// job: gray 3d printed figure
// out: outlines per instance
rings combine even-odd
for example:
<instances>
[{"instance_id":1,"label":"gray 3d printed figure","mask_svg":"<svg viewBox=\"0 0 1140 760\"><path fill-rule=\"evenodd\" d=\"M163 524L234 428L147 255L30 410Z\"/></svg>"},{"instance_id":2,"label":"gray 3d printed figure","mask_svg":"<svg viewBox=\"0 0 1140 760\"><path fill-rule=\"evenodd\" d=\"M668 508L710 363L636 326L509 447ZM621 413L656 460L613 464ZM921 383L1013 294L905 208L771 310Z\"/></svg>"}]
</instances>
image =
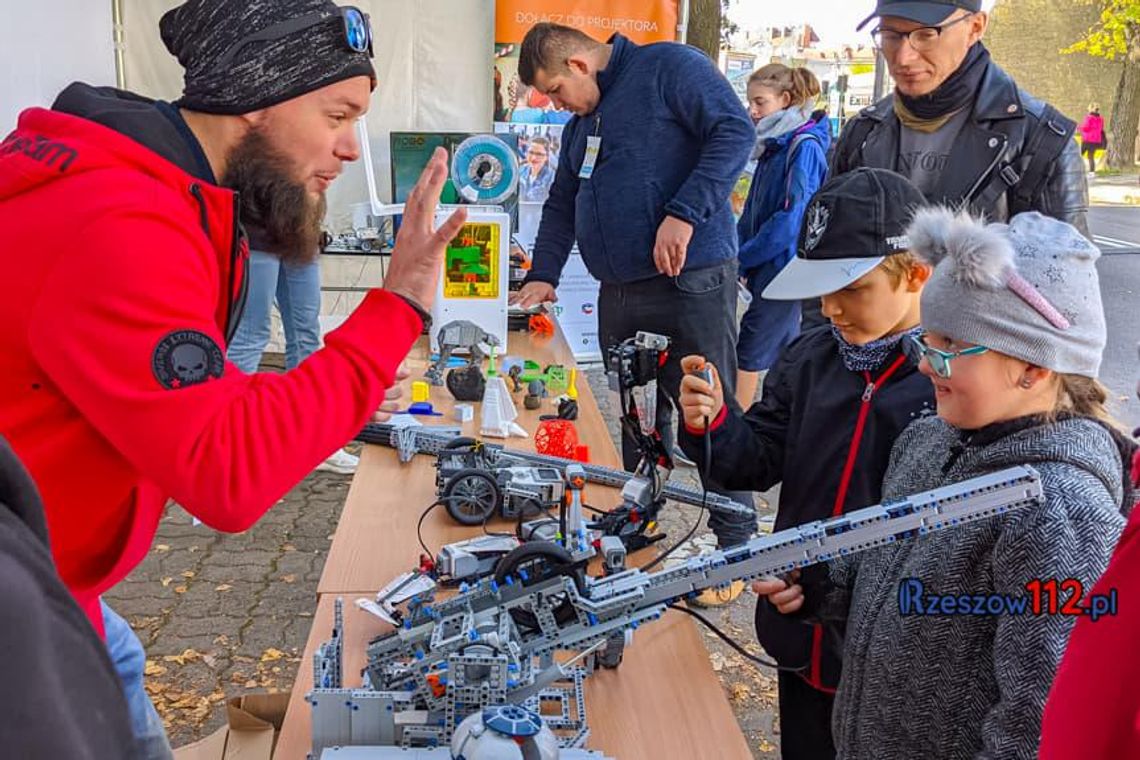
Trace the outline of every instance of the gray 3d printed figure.
<instances>
[{"instance_id":1,"label":"gray 3d printed figure","mask_svg":"<svg viewBox=\"0 0 1140 760\"><path fill-rule=\"evenodd\" d=\"M485 345L493 349L500 345L499 340L472 322L465 320L457 320L445 324L438 330L439 355L437 360L425 373L425 377L432 385L443 386L443 375L452 354L458 349L467 349L471 353L467 364L480 369L485 355L481 346Z\"/></svg>"}]
</instances>

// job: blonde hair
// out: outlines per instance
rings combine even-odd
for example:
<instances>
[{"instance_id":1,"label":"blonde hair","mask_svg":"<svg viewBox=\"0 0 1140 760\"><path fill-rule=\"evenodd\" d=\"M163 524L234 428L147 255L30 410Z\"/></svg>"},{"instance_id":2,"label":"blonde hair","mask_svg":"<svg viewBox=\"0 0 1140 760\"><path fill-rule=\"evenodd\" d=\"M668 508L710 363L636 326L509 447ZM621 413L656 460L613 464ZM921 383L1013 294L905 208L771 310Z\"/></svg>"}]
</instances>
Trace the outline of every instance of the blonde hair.
<instances>
[{"instance_id":1,"label":"blonde hair","mask_svg":"<svg viewBox=\"0 0 1140 760\"><path fill-rule=\"evenodd\" d=\"M1057 373L1057 399L1051 417L1055 419L1058 415L1066 413L1095 419L1122 430L1122 426L1109 412L1107 406L1109 391L1099 380L1081 375Z\"/></svg>"},{"instance_id":2,"label":"blonde hair","mask_svg":"<svg viewBox=\"0 0 1140 760\"><path fill-rule=\"evenodd\" d=\"M909 276L914 267L926 264L922 260L910 251L904 251L886 257L879 266L889 277L892 287L897 288L904 278Z\"/></svg>"},{"instance_id":3,"label":"blonde hair","mask_svg":"<svg viewBox=\"0 0 1140 760\"><path fill-rule=\"evenodd\" d=\"M821 93L820 82L810 70L801 67L791 68L779 63L771 63L757 70L749 78L747 84L751 85L755 83L774 90L779 94L788 93L790 98L790 106L801 106L815 100Z\"/></svg>"}]
</instances>

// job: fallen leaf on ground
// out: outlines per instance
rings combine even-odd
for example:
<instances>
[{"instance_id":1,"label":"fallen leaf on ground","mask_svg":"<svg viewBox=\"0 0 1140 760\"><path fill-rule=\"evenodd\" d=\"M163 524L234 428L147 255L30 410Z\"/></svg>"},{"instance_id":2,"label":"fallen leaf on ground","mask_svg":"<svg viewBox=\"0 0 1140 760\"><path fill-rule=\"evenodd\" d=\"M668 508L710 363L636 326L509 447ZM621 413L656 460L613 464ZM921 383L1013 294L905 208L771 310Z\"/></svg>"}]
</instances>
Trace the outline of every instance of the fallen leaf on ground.
<instances>
[{"instance_id":1,"label":"fallen leaf on ground","mask_svg":"<svg viewBox=\"0 0 1140 760\"><path fill-rule=\"evenodd\" d=\"M186 578L191 578L195 577L195 572L187 570L182 572L181 575Z\"/></svg>"},{"instance_id":2,"label":"fallen leaf on ground","mask_svg":"<svg viewBox=\"0 0 1140 760\"><path fill-rule=\"evenodd\" d=\"M283 551L288 552L293 552L297 551L295 546L291 544L287 543L281 547Z\"/></svg>"},{"instance_id":3,"label":"fallen leaf on ground","mask_svg":"<svg viewBox=\"0 0 1140 760\"><path fill-rule=\"evenodd\" d=\"M245 681L244 688L255 688L259 685L257 681L253 679Z\"/></svg>"},{"instance_id":4,"label":"fallen leaf on ground","mask_svg":"<svg viewBox=\"0 0 1140 760\"><path fill-rule=\"evenodd\" d=\"M192 649L187 649L178 655L168 655L163 657L163 660L167 662L176 662L180 665L184 665L188 662L196 661L202 657L202 654Z\"/></svg>"},{"instance_id":5,"label":"fallen leaf on ground","mask_svg":"<svg viewBox=\"0 0 1140 760\"><path fill-rule=\"evenodd\" d=\"M168 587L171 582L173 581L173 577L165 577L161 579L161 583L163 587Z\"/></svg>"},{"instance_id":6,"label":"fallen leaf on ground","mask_svg":"<svg viewBox=\"0 0 1140 760\"><path fill-rule=\"evenodd\" d=\"M268 662L277 660L284 657L284 653L275 648L270 648L265 651L261 657L261 662Z\"/></svg>"},{"instance_id":7,"label":"fallen leaf on ground","mask_svg":"<svg viewBox=\"0 0 1140 760\"><path fill-rule=\"evenodd\" d=\"M144 675L149 676L158 676L167 672L166 668L150 660L147 660L144 672Z\"/></svg>"},{"instance_id":8,"label":"fallen leaf on ground","mask_svg":"<svg viewBox=\"0 0 1140 760\"><path fill-rule=\"evenodd\" d=\"M228 584L221 584L217 586L213 589L217 592L224 592L228 591L232 589L232 585Z\"/></svg>"},{"instance_id":9,"label":"fallen leaf on ground","mask_svg":"<svg viewBox=\"0 0 1140 760\"><path fill-rule=\"evenodd\" d=\"M725 662L724 656L719 653L715 652L710 655L710 661L714 671L719 672L724 668Z\"/></svg>"},{"instance_id":10,"label":"fallen leaf on ground","mask_svg":"<svg viewBox=\"0 0 1140 760\"><path fill-rule=\"evenodd\" d=\"M179 594L183 594L188 591L188 587L184 585L181 585L174 588L174 592Z\"/></svg>"},{"instance_id":11,"label":"fallen leaf on ground","mask_svg":"<svg viewBox=\"0 0 1140 760\"><path fill-rule=\"evenodd\" d=\"M170 550L170 546L163 544L158 544L154 546L155 551L160 552L166 552Z\"/></svg>"},{"instance_id":12,"label":"fallen leaf on ground","mask_svg":"<svg viewBox=\"0 0 1140 760\"><path fill-rule=\"evenodd\" d=\"M751 689L745 684L736 683L732 685L730 699L735 702L741 702L746 701L752 697Z\"/></svg>"},{"instance_id":13,"label":"fallen leaf on ground","mask_svg":"<svg viewBox=\"0 0 1140 760\"><path fill-rule=\"evenodd\" d=\"M281 576L281 580L286 583L294 583L296 580L296 576L293 574L289 574Z\"/></svg>"}]
</instances>

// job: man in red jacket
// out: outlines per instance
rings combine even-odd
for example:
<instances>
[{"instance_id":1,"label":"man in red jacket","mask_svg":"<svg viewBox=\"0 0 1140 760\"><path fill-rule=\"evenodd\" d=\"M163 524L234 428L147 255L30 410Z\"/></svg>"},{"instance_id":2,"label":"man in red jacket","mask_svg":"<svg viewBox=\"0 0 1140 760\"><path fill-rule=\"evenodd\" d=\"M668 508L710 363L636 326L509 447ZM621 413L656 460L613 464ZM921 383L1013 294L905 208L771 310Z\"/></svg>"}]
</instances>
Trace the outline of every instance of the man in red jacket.
<instances>
[{"instance_id":1,"label":"man in red jacket","mask_svg":"<svg viewBox=\"0 0 1140 760\"><path fill-rule=\"evenodd\" d=\"M52 552L64 582L108 644L129 701L142 757L170 757L162 725L142 689L143 649L122 619L100 605L100 597L145 557L168 497L217 530L242 532L391 399L399 365L424 327L447 243L464 222L459 212L433 231L433 217L447 170L442 152L433 157L410 199L383 289L375 289L321 350L288 374L243 374L223 357L241 310L248 248L241 222L257 223L283 251L315 248L326 190L346 162L360 157L354 122L367 108L376 82L368 17L327 0L191 0L162 16L161 39L185 69L184 95L173 104L77 83L65 88L50 110L32 108L21 114L17 129L0 143L0 351L0 428L35 479L45 502Z\"/></svg>"}]
</instances>

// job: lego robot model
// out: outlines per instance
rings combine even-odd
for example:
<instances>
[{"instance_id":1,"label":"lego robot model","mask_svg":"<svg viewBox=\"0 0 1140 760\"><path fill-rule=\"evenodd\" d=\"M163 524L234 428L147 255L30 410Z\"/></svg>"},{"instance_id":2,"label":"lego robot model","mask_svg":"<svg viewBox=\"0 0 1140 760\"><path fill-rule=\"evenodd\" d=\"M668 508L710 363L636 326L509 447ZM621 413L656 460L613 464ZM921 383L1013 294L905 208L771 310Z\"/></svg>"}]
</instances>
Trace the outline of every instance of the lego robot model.
<instances>
[{"instance_id":1,"label":"lego robot model","mask_svg":"<svg viewBox=\"0 0 1140 760\"><path fill-rule=\"evenodd\" d=\"M362 688L345 688L341 677L342 621L338 613L332 641L320 648L314 659L314 690L307 696L312 709L313 759L332 760L351 746L354 760L473 757L454 743L464 723L487 726L488 709L509 706L540 716L561 744L559 758L579 757L588 735L583 688L584 678L598 666L616 666L620 658L607 658L606 649L625 640L640 626L660 618L671 605L728 582L784 573L961 524L989 519L1015 508L1040 503L1042 491L1038 472L1023 465L832 518L757 537L745 544L692 558L677 566L650 573L631 568L596 578L585 576L579 563L547 557L542 562L520 563L470 587L461 586L459 595L436 604L430 594L412 597L393 615L397 628L370 641ZM557 653L575 653L569 661L556 658Z\"/></svg>"},{"instance_id":2,"label":"lego robot model","mask_svg":"<svg viewBox=\"0 0 1140 760\"><path fill-rule=\"evenodd\" d=\"M636 443L640 458L632 477L622 487L620 505L598 519L597 526L604 534L618 536L629 551L635 551L665 538L665 533L652 533L656 528L656 518L665 502L664 484L673 468L671 454L665 447L656 425L657 375L668 357L669 337L639 331L635 336L607 349L608 378L611 390L618 394L621 411L620 424Z\"/></svg>"},{"instance_id":3,"label":"lego robot model","mask_svg":"<svg viewBox=\"0 0 1140 760\"><path fill-rule=\"evenodd\" d=\"M377 593L376 600L358 599L355 605L395 626L403 619L398 607L414 597L422 598L435 590L438 584L450 585L465 584L498 573L504 576L550 563L560 566L572 563L586 563L601 549L607 570L618 570L624 563L625 550L592 528L586 519L582 499L586 479L581 465L568 465L564 473L550 467L514 468L506 485L506 495L518 508L519 526L517 534L488 534L443 546L434 559L422 554L418 569L401 574ZM525 522L520 519L524 514L536 518Z\"/></svg>"}]
</instances>

